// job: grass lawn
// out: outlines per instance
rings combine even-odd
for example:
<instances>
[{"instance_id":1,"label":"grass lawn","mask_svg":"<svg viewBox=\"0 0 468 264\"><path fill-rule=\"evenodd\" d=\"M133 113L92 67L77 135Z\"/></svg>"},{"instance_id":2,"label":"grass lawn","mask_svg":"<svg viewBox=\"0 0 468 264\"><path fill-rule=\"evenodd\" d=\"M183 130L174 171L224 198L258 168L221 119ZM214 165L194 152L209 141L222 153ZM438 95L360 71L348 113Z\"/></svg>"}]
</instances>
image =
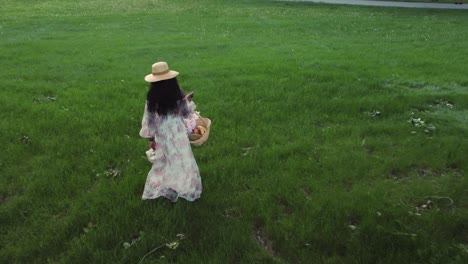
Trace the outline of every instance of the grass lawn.
<instances>
[{"instance_id":1,"label":"grass lawn","mask_svg":"<svg viewBox=\"0 0 468 264\"><path fill-rule=\"evenodd\" d=\"M0 15L0 220L0 263L139 263L207 263L465 263L468 259L468 182L466 177L468 152L468 17L467 11L359 7L268 1L172 0L45 0L41 1L5 0ZM193 203L180 200L175 204L163 200L141 201L145 178L151 166L144 156L148 143L138 136L147 86L142 77L150 72L152 62L166 60L172 68L179 71L179 82L186 91L194 91L198 110L213 121L212 131L207 145L193 150L202 174L204 192L201 199Z\"/></svg>"}]
</instances>

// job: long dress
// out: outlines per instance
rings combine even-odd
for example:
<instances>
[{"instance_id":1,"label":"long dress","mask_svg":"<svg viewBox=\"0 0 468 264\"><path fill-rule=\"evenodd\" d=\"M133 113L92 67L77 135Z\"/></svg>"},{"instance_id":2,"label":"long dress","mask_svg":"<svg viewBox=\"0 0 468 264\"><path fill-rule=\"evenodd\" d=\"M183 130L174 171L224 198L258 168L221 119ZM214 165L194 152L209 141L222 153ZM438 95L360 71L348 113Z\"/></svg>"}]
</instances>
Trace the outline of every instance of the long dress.
<instances>
[{"instance_id":1,"label":"long dress","mask_svg":"<svg viewBox=\"0 0 468 264\"><path fill-rule=\"evenodd\" d=\"M156 144L156 151L160 157L157 162L153 163L152 168L148 173L142 197L143 200L161 197L165 197L174 202L180 197L189 201L193 201L199 198L202 191L202 187L200 173L193 154L187 134L187 130L183 122L183 117L189 116L190 112L188 108L186 99L182 99L179 104L180 113L174 114L169 114L165 117L161 117L156 113L152 113L147 110L147 103L145 106L140 133L140 137L148 138L154 137Z\"/></svg>"}]
</instances>

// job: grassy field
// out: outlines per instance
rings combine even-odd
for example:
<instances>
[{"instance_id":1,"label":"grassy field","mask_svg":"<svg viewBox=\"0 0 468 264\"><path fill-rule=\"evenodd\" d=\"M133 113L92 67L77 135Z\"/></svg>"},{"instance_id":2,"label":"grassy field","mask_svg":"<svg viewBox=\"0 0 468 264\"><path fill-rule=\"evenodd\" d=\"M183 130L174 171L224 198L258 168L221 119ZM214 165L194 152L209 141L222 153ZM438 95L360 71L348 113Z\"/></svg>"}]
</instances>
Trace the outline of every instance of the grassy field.
<instances>
[{"instance_id":1,"label":"grassy field","mask_svg":"<svg viewBox=\"0 0 468 264\"><path fill-rule=\"evenodd\" d=\"M0 229L0 263L135 263L235 263L465 263L468 259L468 182L466 178L468 151L468 12L453 11L357 7L266 1L179 0L52 1L5 0L0 15ZM192 203L181 200L174 204L162 199L142 202L140 198L150 165L144 156L148 142L138 137L147 86L142 77L150 72L152 62L166 60L172 68L180 71L179 82L186 91L194 91L198 110L213 121L210 138L205 147L193 149L202 174L204 192L200 200Z\"/></svg>"}]
</instances>

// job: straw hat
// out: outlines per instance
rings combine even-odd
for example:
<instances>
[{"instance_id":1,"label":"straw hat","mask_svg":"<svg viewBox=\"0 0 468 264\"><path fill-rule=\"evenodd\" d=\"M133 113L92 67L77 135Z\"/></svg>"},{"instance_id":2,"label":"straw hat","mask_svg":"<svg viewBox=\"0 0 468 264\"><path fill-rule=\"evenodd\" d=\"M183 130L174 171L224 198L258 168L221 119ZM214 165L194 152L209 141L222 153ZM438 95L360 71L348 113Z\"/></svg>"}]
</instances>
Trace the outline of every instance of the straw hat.
<instances>
[{"instance_id":1,"label":"straw hat","mask_svg":"<svg viewBox=\"0 0 468 264\"><path fill-rule=\"evenodd\" d=\"M180 73L176 71L169 70L168 64L165 62L157 62L152 65L152 73L145 76L145 81L148 82L155 82L174 78L175 77Z\"/></svg>"}]
</instances>

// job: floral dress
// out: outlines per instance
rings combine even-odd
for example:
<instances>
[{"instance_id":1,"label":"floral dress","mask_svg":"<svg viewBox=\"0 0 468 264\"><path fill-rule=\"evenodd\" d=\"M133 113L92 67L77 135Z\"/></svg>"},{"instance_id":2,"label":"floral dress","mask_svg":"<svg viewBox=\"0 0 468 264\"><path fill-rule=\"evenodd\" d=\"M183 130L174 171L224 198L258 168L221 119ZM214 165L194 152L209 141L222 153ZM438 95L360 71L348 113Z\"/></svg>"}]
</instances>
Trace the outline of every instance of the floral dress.
<instances>
[{"instance_id":1,"label":"floral dress","mask_svg":"<svg viewBox=\"0 0 468 264\"><path fill-rule=\"evenodd\" d=\"M180 197L190 201L194 201L200 197L202 190L201 178L198 167L194 158L187 134L187 130L182 119L190 115L186 99L182 99L179 104L180 113L176 114L169 114L163 118L156 113L150 113L145 105L144 113L142 121L142 127L140 131L140 136L144 138L149 138L154 137L156 144L156 149L153 154L158 158L152 160L152 168L148 174L146 181L142 199L154 199L163 196L174 202Z\"/></svg>"}]
</instances>

